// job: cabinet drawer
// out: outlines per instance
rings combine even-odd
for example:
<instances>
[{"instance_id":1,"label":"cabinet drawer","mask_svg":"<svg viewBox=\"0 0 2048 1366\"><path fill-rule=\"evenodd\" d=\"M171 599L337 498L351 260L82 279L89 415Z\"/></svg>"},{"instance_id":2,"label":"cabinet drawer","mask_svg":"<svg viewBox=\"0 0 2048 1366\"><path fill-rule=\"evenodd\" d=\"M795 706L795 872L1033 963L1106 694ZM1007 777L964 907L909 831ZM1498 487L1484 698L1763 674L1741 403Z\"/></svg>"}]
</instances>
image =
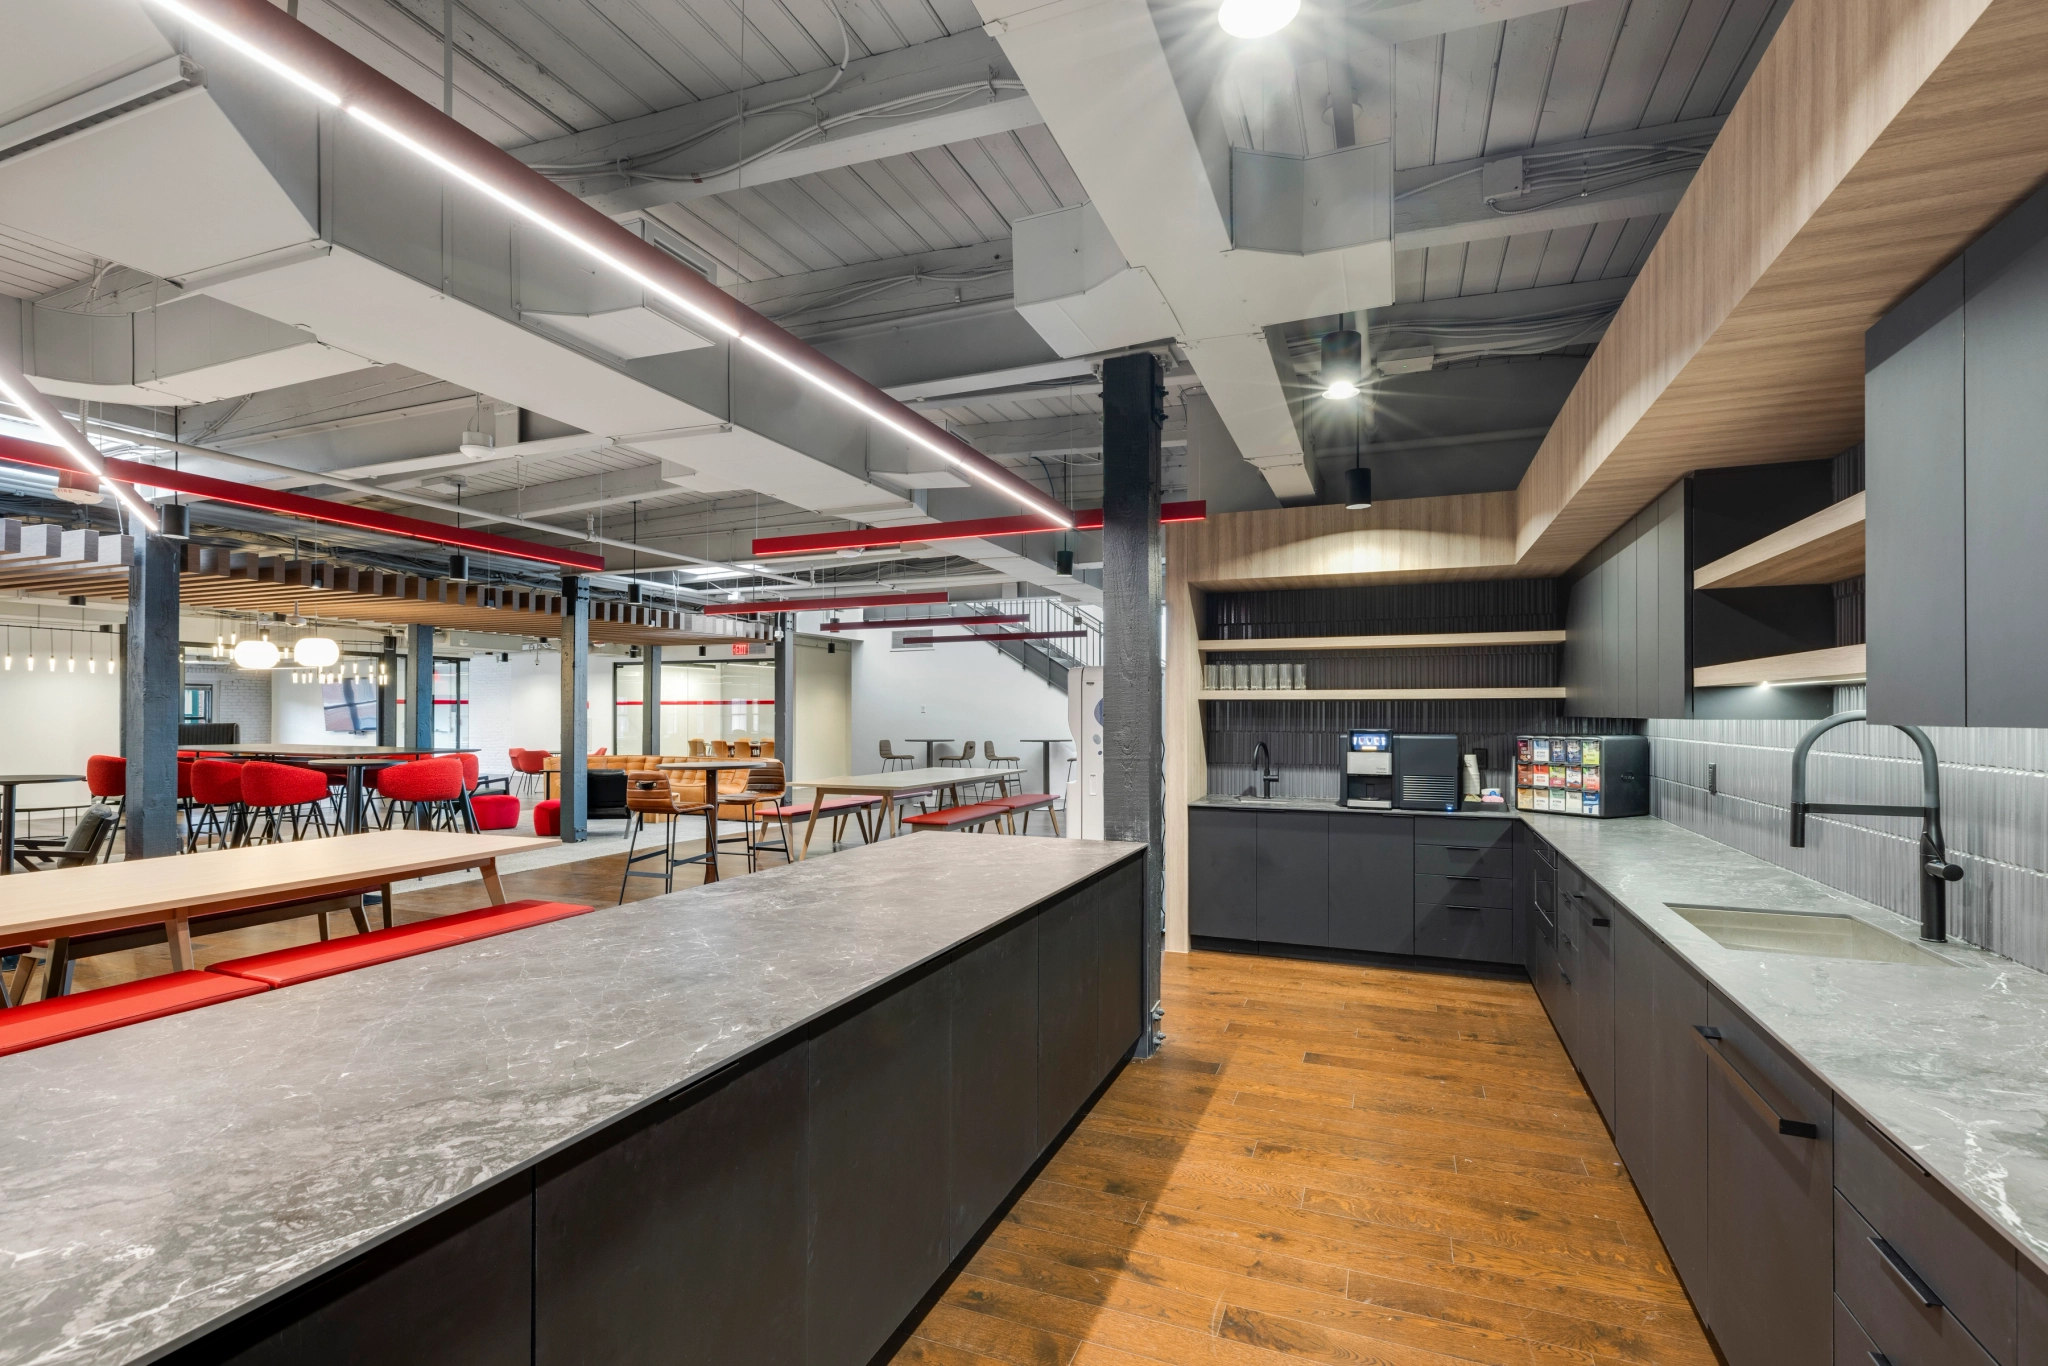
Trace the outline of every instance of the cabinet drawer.
<instances>
[{"instance_id":1,"label":"cabinet drawer","mask_svg":"<svg viewBox=\"0 0 2048 1366\"><path fill-rule=\"evenodd\" d=\"M1510 909L1448 904L1417 908L1415 950L1418 955L1488 962L1509 962L1513 956L1513 915Z\"/></svg>"},{"instance_id":2,"label":"cabinet drawer","mask_svg":"<svg viewBox=\"0 0 2048 1366\"><path fill-rule=\"evenodd\" d=\"M1835 1185L1857 1213L1924 1278L1932 1291L1998 1362L2016 1362L2016 1250L1961 1207L1960 1202L1899 1149L1846 1107L1838 1107Z\"/></svg>"},{"instance_id":3,"label":"cabinet drawer","mask_svg":"<svg viewBox=\"0 0 2048 1366\"><path fill-rule=\"evenodd\" d=\"M1529 835L1530 842L1540 865L1554 874L1557 867L1558 859L1555 849L1546 839L1532 830Z\"/></svg>"},{"instance_id":4,"label":"cabinet drawer","mask_svg":"<svg viewBox=\"0 0 2048 1366\"><path fill-rule=\"evenodd\" d=\"M1507 909L1513 905L1513 883L1511 878L1501 878L1470 876L1426 875L1418 871L1415 880L1416 904L1418 913L1425 907L1440 905L1457 905ZM1423 854L1422 846L1417 847L1418 862Z\"/></svg>"},{"instance_id":5,"label":"cabinet drawer","mask_svg":"<svg viewBox=\"0 0 2048 1366\"><path fill-rule=\"evenodd\" d=\"M1418 844L1511 848L1516 821L1485 817L1467 817L1419 816L1414 818L1415 838Z\"/></svg>"},{"instance_id":6,"label":"cabinet drawer","mask_svg":"<svg viewBox=\"0 0 2048 1366\"><path fill-rule=\"evenodd\" d=\"M1881 1355L1900 1366L1993 1366L1993 1359L1967 1331L1924 1280L1921 1270L1884 1242L1838 1191L1835 1196L1835 1284L1838 1297Z\"/></svg>"},{"instance_id":7,"label":"cabinet drawer","mask_svg":"<svg viewBox=\"0 0 2048 1366\"><path fill-rule=\"evenodd\" d=\"M1420 844L1416 846L1415 871L1419 874L1512 878L1514 869L1512 844L1506 842L1496 845L1466 844L1462 845Z\"/></svg>"},{"instance_id":8,"label":"cabinet drawer","mask_svg":"<svg viewBox=\"0 0 2048 1366\"><path fill-rule=\"evenodd\" d=\"M1878 1349L1838 1296L1834 1301L1834 1317L1833 1366L1876 1366Z\"/></svg>"}]
</instances>

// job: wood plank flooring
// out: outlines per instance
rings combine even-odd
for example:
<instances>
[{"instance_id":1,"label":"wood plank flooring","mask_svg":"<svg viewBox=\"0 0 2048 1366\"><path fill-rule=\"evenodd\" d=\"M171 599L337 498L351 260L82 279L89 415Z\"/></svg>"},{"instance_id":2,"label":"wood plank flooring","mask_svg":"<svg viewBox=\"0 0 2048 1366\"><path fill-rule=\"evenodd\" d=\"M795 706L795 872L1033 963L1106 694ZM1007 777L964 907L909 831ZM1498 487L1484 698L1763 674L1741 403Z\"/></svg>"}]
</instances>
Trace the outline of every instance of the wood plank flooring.
<instances>
[{"instance_id":1,"label":"wood plank flooring","mask_svg":"<svg viewBox=\"0 0 2048 1366\"><path fill-rule=\"evenodd\" d=\"M1715 1356L1602 1124L1527 982L1482 977L1198 953L1166 959L1167 1046L1156 1059L1130 1064L919 1325L894 1361L942 1366L1281 1366L1302 1361L1420 1366L1454 1363L1714 1363Z\"/></svg>"}]
</instances>

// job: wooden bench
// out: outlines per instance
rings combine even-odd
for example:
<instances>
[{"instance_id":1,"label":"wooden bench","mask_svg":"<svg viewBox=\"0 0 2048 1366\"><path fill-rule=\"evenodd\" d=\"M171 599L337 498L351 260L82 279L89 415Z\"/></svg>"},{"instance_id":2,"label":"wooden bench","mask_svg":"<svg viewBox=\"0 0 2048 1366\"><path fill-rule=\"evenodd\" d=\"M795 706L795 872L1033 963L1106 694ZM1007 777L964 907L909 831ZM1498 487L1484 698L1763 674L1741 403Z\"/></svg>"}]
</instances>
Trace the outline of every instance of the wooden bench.
<instances>
[{"instance_id":1,"label":"wooden bench","mask_svg":"<svg viewBox=\"0 0 2048 1366\"><path fill-rule=\"evenodd\" d=\"M906 818L902 823L918 830L981 830L993 823L1003 822L1010 814L1006 807L994 802L963 805L920 814Z\"/></svg>"},{"instance_id":2,"label":"wooden bench","mask_svg":"<svg viewBox=\"0 0 2048 1366\"><path fill-rule=\"evenodd\" d=\"M523 928L590 912L594 907L536 900L527 900L445 916L327 942L304 945L214 964L208 972L274 987L283 987L424 953L455 944L476 941Z\"/></svg>"},{"instance_id":3,"label":"wooden bench","mask_svg":"<svg viewBox=\"0 0 2048 1366\"><path fill-rule=\"evenodd\" d=\"M878 829L869 818L883 804L880 795L834 797L826 799L818 813L821 818L831 818L834 822L831 838L835 845L842 837L847 820L850 816L857 819L864 842L872 843L877 838ZM791 822L809 818L814 803L802 802L760 808L758 814L764 822L773 820L783 829L783 847L786 857L792 846L790 842ZM764 844L758 847L771 848L776 846Z\"/></svg>"},{"instance_id":4,"label":"wooden bench","mask_svg":"<svg viewBox=\"0 0 2048 1366\"><path fill-rule=\"evenodd\" d=\"M1028 833L1029 819L1031 811L1044 810L1053 827L1053 835L1058 836L1060 832L1052 794L1014 794L991 799L985 804L1004 808L1013 816L1021 814L1023 818L1023 833ZM1013 824L1011 833L1017 833Z\"/></svg>"},{"instance_id":5,"label":"wooden bench","mask_svg":"<svg viewBox=\"0 0 2048 1366\"><path fill-rule=\"evenodd\" d=\"M0 1012L0 1055L15 1053L268 990L267 983L194 970L188 970L17 1006Z\"/></svg>"}]
</instances>

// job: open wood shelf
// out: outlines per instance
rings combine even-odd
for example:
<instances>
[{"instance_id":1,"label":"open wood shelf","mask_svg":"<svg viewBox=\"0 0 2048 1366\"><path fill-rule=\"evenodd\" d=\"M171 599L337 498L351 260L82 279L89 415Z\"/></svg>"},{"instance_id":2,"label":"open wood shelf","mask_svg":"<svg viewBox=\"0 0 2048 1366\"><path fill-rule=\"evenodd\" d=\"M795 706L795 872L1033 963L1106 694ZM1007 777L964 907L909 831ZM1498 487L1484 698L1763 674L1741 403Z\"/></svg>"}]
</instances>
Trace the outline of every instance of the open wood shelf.
<instances>
[{"instance_id":1,"label":"open wood shelf","mask_svg":"<svg viewBox=\"0 0 2048 1366\"><path fill-rule=\"evenodd\" d=\"M1693 669L1694 687L1712 687L1768 684L1779 685L1855 683L1866 679L1866 646L1859 644L1733 662Z\"/></svg>"},{"instance_id":2,"label":"open wood shelf","mask_svg":"<svg viewBox=\"0 0 2048 1366\"><path fill-rule=\"evenodd\" d=\"M1547 630L1293 638L1258 640L1204 640L1199 642L1200 653L1235 653L1265 651L1334 651L1557 644L1563 644L1567 635L1563 629Z\"/></svg>"},{"instance_id":3,"label":"open wood shelf","mask_svg":"<svg viewBox=\"0 0 2048 1366\"><path fill-rule=\"evenodd\" d=\"M1374 689L1274 689L1204 690L1198 693L1198 701L1261 701L1284 700L1317 701L1442 701L1465 700L1563 700L1567 694L1564 687L1538 687Z\"/></svg>"},{"instance_id":4,"label":"open wood shelf","mask_svg":"<svg viewBox=\"0 0 2048 1366\"><path fill-rule=\"evenodd\" d=\"M1694 571L1695 589L1725 589L1833 583L1863 573L1865 557L1866 496L1860 492Z\"/></svg>"}]
</instances>

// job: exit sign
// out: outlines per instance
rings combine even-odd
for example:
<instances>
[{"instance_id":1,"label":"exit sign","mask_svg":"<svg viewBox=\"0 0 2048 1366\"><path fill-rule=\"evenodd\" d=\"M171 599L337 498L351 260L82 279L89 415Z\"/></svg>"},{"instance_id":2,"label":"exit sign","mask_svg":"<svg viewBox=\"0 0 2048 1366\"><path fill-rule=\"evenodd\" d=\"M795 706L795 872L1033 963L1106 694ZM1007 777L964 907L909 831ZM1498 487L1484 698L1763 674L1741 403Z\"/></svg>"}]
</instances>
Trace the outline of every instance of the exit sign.
<instances>
[{"instance_id":1,"label":"exit sign","mask_svg":"<svg viewBox=\"0 0 2048 1366\"><path fill-rule=\"evenodd\" d=\"M731 653L735 656L745 656L749 654L750 646L745 642L736 642L731 647Z\"/></svg>"}]
</instances>

